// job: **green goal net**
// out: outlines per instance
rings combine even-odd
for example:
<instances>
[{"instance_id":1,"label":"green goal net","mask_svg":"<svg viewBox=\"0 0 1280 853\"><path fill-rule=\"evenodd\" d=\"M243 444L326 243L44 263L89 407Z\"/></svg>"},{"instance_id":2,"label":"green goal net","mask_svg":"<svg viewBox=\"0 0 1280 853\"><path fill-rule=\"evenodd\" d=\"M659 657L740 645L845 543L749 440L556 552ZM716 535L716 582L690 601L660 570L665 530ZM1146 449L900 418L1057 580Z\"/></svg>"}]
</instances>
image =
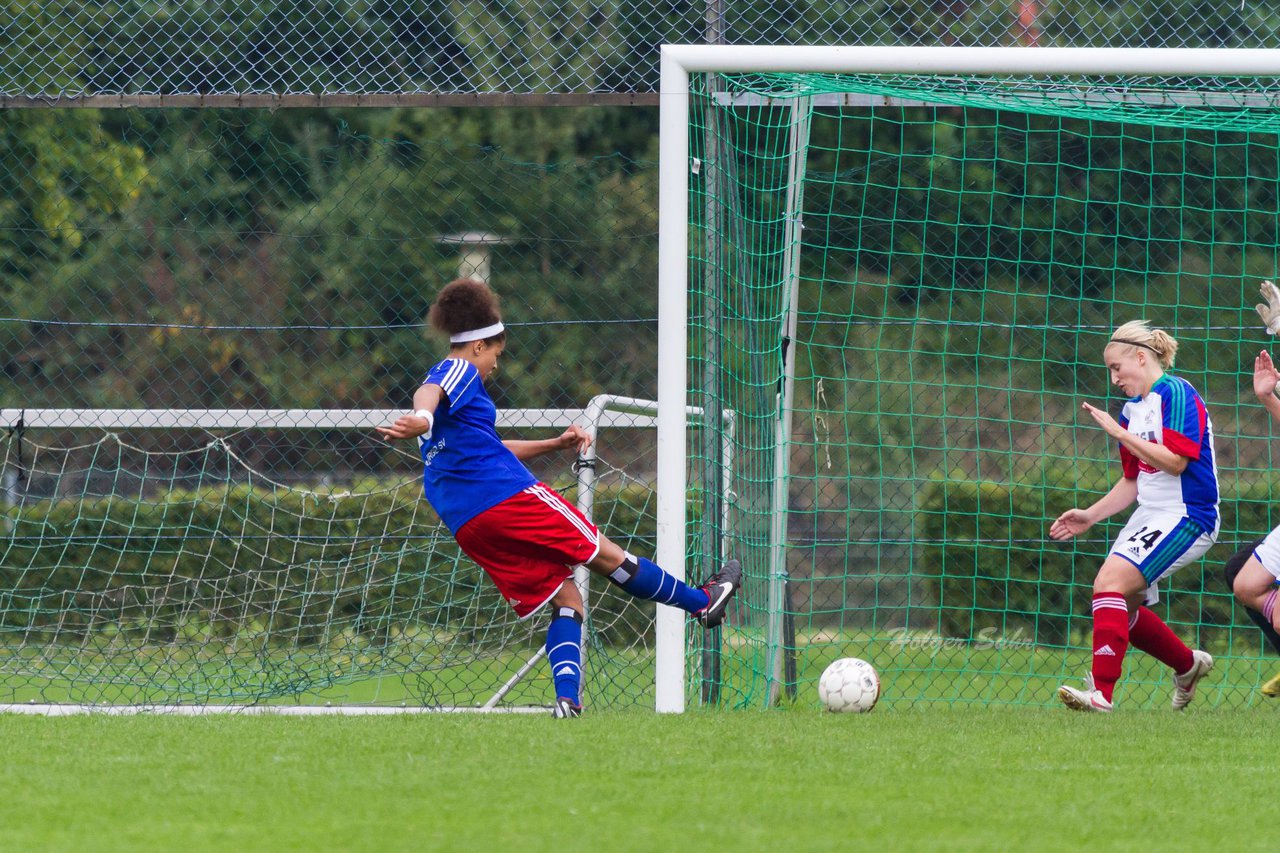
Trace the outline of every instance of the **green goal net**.
<instances>
[{"instance_id":1,"label":"green goal net","mask_svg":"<svg viewBox=\"0 0 1280 853\"><path fill-rule=\"evenodd\" d=\"M1116 448L1079 410L1085 400L1117 413L1121 402L1101 363L1101 348L1116 325L1144 317L1180 341L1175 370L1204 394L1213 422L1222 492L1222 532L1210 554L1165 583L1158 611L1185 640L1218 656L1219 664L1201 699L1206 705L1250 704L1280 664L1229 593L1221 565L1236 548L1277 524L1270 421L1250 390L1253 357L1270 343L1253 312L1259 281L1280 274L1280 117L1275 80L738 74L695 76L691 106L689 380L693 403L738 414L738 476L734 493L709 496L733 507L724 529L711 511L690 522L702 537L721 536L746 563L750 580L737 626L724 637L719 701L749 706L780 700L816 704L815 678L836 657L861 656L878 666L888 704L1051 703L1056 686L1088 672L1092 578L1128 511L1067 544L1048 540L1048 523L1066 508L1089 505L1120 476ZM1159 664L1134 651L1117 695L1129 707L1165 706L1171 683ZM694 433L696 458L714 462L714 437Z\"/></svg>"},{"instance_id":2,"label":"green goal net","mask_svg":"<svg viewBox=\"0 0 1280 853\"><path fill-rule=\"evenodd\" d=\"M380 410L46 410L2 411L13 422L0 444L0 709L51 712L115 708L203 712L247 708L304 713L490 709L544 711L552 688L543 653L548 615L520 620L423 499L417 448L388 446L371 431L396 413ZM576 422L596 435L588 465L565 458L534 466L538 475L614 535L637 549L653 548L653 488L638 475L652 465L652 419L643 402L601 395L586 409L510 409L498 417L505 435L534 437ZM583 697L597 708L653 706L653 607L580 577L588 602Z\"/></svg>"}]
</instances>

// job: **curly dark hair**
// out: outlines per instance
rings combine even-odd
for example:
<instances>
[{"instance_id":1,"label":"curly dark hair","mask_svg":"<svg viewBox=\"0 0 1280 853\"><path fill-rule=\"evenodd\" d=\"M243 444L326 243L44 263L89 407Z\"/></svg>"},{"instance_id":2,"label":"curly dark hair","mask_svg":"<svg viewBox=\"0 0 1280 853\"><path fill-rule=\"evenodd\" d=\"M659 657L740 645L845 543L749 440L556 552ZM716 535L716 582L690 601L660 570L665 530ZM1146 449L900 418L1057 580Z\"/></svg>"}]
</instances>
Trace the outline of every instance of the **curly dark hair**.
<instances>
[{"instance_id":1,"label":"curly dark hair","mask_svg":"<svg viewBox=\"0 0 1280 853\"><path fill-rule=\"evenodd\" d=\"M452 335L493 325L501 320L498 297L485 283L472 279L458 279L446 285L438 294L428 313L428 322L430 326L448 335ZM502 332L485 340L491 343L505 340L506 334Z\"/></svg>"}]
</instances>

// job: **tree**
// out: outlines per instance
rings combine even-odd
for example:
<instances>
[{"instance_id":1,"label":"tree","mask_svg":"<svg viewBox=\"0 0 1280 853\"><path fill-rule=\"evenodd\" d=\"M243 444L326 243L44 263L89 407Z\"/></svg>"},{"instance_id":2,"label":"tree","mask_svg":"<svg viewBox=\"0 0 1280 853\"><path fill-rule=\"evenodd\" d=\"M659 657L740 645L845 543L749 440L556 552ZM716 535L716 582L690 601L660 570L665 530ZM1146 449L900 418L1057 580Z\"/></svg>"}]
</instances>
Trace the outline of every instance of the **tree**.
<instances>
[{"instance_id":1,"label":"tree","mask_svg":"<svg viewBox=\"0 0 1280 853\"><path fill-rule=\"evenodd\" d=\"M98 112L31 110L0 112L0 185L5 188L0 204L0 307L6 316L47 320L38 310L44 277L86 250L91 228L120 219L144 192L150 180L142 149L111 138L104 130ZM10 323L0 326L0 361L6 376L16 379L39 369L39 358L29 345L42 332L28 323Z\"/></svg>"}]
</instances>

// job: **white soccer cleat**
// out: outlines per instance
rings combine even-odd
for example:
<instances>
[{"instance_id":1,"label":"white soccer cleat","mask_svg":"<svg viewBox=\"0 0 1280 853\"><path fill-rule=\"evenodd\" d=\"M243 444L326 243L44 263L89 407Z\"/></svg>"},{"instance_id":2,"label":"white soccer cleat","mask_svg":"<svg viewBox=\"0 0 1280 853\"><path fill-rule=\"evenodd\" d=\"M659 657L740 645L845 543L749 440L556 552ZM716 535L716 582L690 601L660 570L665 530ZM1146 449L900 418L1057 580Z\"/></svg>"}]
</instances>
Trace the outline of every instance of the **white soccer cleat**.
<instances>
[{"instance_id":1,"label":"white soccer cleat","mask_svg":"<svg viewBox=\"0 0 1280 853\"><path fill-rule=\"evenodd\" d=\"M1214 663L1212 656L1207 652L1200 650L1193 650L1193 664L1187 672L1180 675L1175 675L1175 687L1172 698L1172 707L1176 710L1182 710L1191 702L1195 694L1197 683L1211 671Z\"/></svg>"},{"instance_id":2,"label":"white soccer cleat","mask_svg":"<svg viewBox=\"0 0 1280 853\"><path fill-rule=\"evenodd\" d=\"M1113 711L1113 704L1104 697L1094 686L1092 675L1085 676L1085 690L1080 690L1067 685L1060 686L1058 690L1058 697L1067 708L1078 711L1107 713Z\"/></svg>"}]
</instances>

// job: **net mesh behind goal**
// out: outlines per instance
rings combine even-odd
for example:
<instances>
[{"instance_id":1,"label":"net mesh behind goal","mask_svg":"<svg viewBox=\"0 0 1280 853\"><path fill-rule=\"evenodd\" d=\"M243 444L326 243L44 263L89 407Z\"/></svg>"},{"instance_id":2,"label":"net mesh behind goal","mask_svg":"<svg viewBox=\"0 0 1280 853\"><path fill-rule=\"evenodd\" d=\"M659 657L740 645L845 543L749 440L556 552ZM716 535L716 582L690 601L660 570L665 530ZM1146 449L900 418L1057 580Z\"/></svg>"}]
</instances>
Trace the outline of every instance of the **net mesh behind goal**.
<instances>
[{"instance_id":1,"label":"net mesh behind goal","mask_svg":"<svg viewBox=\"0 0 1280 853\"><path fill-rule=\"evenodd\" d=\"M1205 396L1215 431L1222 496L1222 533L1206 558L1174 575L1157 610L1185 640L1218 656L1220 664L1199 701L1213 705L1251 703L1276 662L1230 594L1220 566L1236 547L1270 530L1276 487L1268 417L1250 391L1253 357L1269 343L1252 309L1260 279L1276 276L1280 221L1280 157L1275 80L1228 80L1046 79L746 74L697 78L692 106L690 381L695 403L734 409L739 417L740 484L728 536L751 578L739 626L726 647L725 684L739 704L760 704L793 691L812 704L816 677L835 657L864 656L882 671L886 703L1048 703L1057 685L1088 672L1091 581L1128 511L1066 545L1048 540L1048 525L1063 509L1091 504L1120 476L1116 448L1078 409L1085 400L1118 414L1121 401L1101 363L1102 347L1117 324L1144 317L1180 340L1175 370ZM1161 666L1136 651L1128 657L1120 697L1127 706L1164 706L1170 686ZM788 393L785 360L794 360L793 406L780 414ZM785 325L795 284L794 332Z\"/></svg>"},{"instance_id":2,"label":"net mesh behind goal","mask_svg":"<svg viewBox=\"0 0 1280 853\"><path fill-rule=\"evenodd\" d=\"M417 455L409 445L392 449L363 426L343 426L344 412L332 411L327 428L156 429L84 427L11 429L0 444L0 612L0 703L107 707L332 706L455 708L547 706L552 692L545 660L537 658L545 639L546 613L522 622L423 500ZM587 626L583 695L598 708L653 704L652 609L595 584ZM644 417L597 418L599 445L591 479L592 515L622 541L653 548L652 490L641 474L652 465L653 442ZM534 470L572 502L581 496L570 459L558 459ZM547 434L548 424L505 429L512 436ZM516 411L514 419L536 421L544 414ZM342 467L353 455L362 463L352 470Z\"/></svg>"}]
</instances>

